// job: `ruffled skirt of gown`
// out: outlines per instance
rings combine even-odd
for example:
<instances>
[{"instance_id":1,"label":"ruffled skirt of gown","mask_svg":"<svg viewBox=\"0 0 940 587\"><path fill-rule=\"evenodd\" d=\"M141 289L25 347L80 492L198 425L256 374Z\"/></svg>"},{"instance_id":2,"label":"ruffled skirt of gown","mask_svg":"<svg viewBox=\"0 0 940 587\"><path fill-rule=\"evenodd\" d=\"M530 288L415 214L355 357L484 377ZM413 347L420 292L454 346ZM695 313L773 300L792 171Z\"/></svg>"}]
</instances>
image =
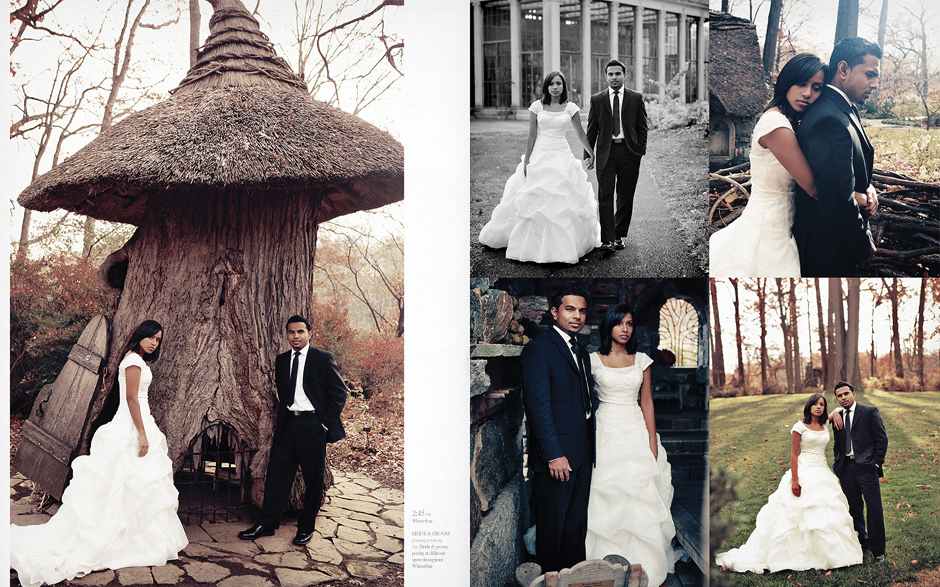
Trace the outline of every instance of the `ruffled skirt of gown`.
<instances>
[{"instance_id":1,"label":"ruffled skirt of gown","mask_svg":"<svg viewBox=\"0 0 940 587\"><path fill-rule=\"evenodd\" d=\"M831 569L862 563L863 557L848 509L848 505L837 478L828 467L824 455L802 453L798 460L801 497L793 496L791 489L791 471L786 471L777 489L758 513L755 530L741 547L716 555L716 564L737 572L756 572L788 570Z\"/></svg>"},{"instance_id":2,"label":"ruffled skirt of gown","mask_svg":"<svg viewBox=\"0 0 940 587\"><path fill-rule=\"evenodd\" d=\"M506 258L540 263L561 262L575 264L583 256L601 244L597 198L580 161L573 156L565 138L539 134L535 144L526 174L523 173L523 156L513 175L507 181L502 199L478 237L481 243L494 248L506 248Z\"/></svg>"},{"instance_id":3,"label":"ruffled skirt of gown","mask_svg":"<svg viewBox=\"0 0 940 587\"><path fill-rule=\"evenodd\" d=\"M637 405L620 405L601 402L597 411L597 462L592 476L588 512L588 528L586 540L587 559L600 559L609 554L619 554L633 564L639 563L648 574L650 587L658 587L674 569L676 554L672 547L675 528L671 515L671 506L674 490L671 481L671 468L657 434L658 456L655 460L649 448L649 437L641 411Z\"/></svg>"},{"instance_id":4,"label":"ruffled skirt of gown","mask_svg":"<svg viewBox=\"0 0 940 587\"><path fill-rule=\"evenodd\" d=\"M111 422L99 428L93 439L89 455L77 457L72 464L73 478L63 494L61 507L46 524L31 526L11 526L11 566L17 570L20 582L29 587L69 580L96 570L143 566L159 566L177 558L178 553L189 543L178 515L178 492L173 483L172 466L165 437L142 402L142 415L150 447L147 455L138 458L139 445L136 431L124 401Z\"/></svg>"}]
</instances>

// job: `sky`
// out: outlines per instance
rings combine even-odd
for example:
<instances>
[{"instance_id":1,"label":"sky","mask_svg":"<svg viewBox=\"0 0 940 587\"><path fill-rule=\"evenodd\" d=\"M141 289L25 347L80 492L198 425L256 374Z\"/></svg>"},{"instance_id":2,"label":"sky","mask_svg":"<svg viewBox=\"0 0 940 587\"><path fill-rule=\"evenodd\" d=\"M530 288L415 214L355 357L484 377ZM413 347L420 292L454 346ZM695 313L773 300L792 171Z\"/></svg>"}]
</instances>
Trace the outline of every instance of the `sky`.
<instances>
[{"instance_id":1,"label":"sky","mask_svg":"<svg viewBox=\"0 0 940 587\"><path fill-rule=\"evenodd\" d=\"M859 351L864 352L871 348L872 328L874 323L876 355L881 356L889 353L891 341L891 321L890 302L886 301L873 309L873 295L865 293L866 287L881 286L881 278L871 278L862 280L860 303ZM716 280L725 364L726 373L736 366L733 291L727 279ZM913 278L901 280L909 292L909 297L899 305L898 316L903 348L905 334L915 332L921 279ZM757 309L750 309L756 304L757 296L743 287L744 279L740 283L742 330L745 343L755 347L759 347L759 326ZM811 312L812 333L813 339L812 348L818 352L817 315L815 289L811 289L812 296L808 309L804 286L798 288L798 304L801 354L805 357L809 339L806 312ZM768 336L768 346L776 349L782 358L783 340L780 330L779 315L775 305L768 304L767 314ZM928 307L925 317L925 331L928 335L937 325L940 320L940 308ZM925 340L925 353L936 356L940 345L940 337L935 337L931 340ZM828 279L820 279L824 317L827 311L828 289ZM776 296L776 282L771 279L768 283L768 291L775 300ZM785 296L789 284L784 280L784 290ZM843 296L847 286L843 279Z\"/></svg>"}]
</instances>

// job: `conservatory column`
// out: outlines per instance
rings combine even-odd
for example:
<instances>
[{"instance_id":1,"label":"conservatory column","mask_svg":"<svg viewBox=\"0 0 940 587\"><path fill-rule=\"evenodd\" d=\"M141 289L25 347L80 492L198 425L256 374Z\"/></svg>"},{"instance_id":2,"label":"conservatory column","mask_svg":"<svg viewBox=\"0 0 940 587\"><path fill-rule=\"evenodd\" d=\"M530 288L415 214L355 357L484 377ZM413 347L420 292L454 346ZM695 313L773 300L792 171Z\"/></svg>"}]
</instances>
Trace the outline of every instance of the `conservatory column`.
<instances>
[{"instance_id":1,"label":"conservatory column","mask_svg":"<svg viewBox=\"0 0 940 587\"><path fill-rule=\"evenodd\" d=\"M581 0L581 45L582 49L581 53L582 57L582 96L589 97L592 93L592 56L591 33L591 0ZM582 97L582 103L585 101Z\"/></svg>"},{"instance_id":2,"label":"conservatory column","mask_svg":"<svg viewBox=\"0 0 940 587\"><path fill-rule=\"evenodd\" d=\"M705 23L705 18L701 15L697 21L697 42L698 48L697 52L698 62L697 75L698 73L698 98L699 102L706 103L708 99L707 94L707 80L706 82L708 56L707 27Z\"/></svg>"},{"instance_id":3,"label":"conservatory column","mask_svg":"<svg viewBox=\"0 0 940 587\"><path fill-rule=\"evenodd\" d=\"M680 99L682 103L686 103L687 92L686 82L688 75L685 73L687 57L686 50L687 36L687 25L686 16L683 12L678 15L678 61L681 74L679 79Z\"/></svg>"},{"instance_id":4,"label":"conservatory column","mask_svg":"<svg viewBox=\"0 0 940 587\"><path fill-rule=\"evenodd\" d=\"M472 41L473 45L474 65L474 107L482 107L484 100L484 81L483 28L483 16L481 2L478 0L473 2L472 7L473 29L474 33Z\"/></svg>"},{"instance_id":5,"label":"conservatory column","mask_svg":"<svg viewBox=\"0 0 940 587\"><path fill-rule=\"evenodd\" d=\"M560 18L560 0L543 0L543 69L542 76L551 71L561 70L560 55L560 31L561 27Z\"/></svg>"},{"instance_id":6,"label":"conservatory column","mask_svg":"<svg viewBox=\"0 0 940 587\"><path fill-rule=\"evenodd\" d=\"M511 107L518 108L521 102L521 11L519 0L510 0L510 42L511 64Z\"/></svg>"},{"instance_id":7,"label":"conservatory column","mask_svg":"<svg viewBox=\"0 0 940 587\"><path fill-rule=\"evenodd\" d=\"M640 6L634 6L634 77L636 85L635 91L643 93L645 86L643 75L643 62L644 58L643 49L643 27L644 9Z\"/></svg>"},{"instance_id":8,"label":"conservatory column","mask_svg":"<svg viewBox=\"0 0 940 587\"><path fill-rule=\"evenodd\" d=\"M661 9L657 11L658 16L657 21L657 30L658 52L657 61L658 69L656 76L659 82L658 93L661 98L665 98L665 87L669 80L666 79L665 55L666 47L666 9Z\"/></svg>"},{"instance_id":9,"label":"conservatory column","mask_svg":"<svg viewBox=\"0 0 940 587\"><path fill-rule=\"evenodd\" d=\"M608 13L609 27L609 51L611 59L619 59L619 24L618 20L619 16L619 4L615 1L608 4L609 15Z\"/></svg>"}]
</instances>

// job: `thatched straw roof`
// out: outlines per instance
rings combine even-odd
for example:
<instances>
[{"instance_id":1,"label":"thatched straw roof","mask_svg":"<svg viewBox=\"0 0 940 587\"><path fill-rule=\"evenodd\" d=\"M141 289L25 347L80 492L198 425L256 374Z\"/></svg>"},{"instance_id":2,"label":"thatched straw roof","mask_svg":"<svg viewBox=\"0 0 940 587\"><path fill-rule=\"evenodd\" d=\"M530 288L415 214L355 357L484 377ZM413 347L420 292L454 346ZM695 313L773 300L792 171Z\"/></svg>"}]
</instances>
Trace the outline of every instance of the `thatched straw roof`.
<instances>
[{"instance_id":1,"label":"thatched straw roof","mask_svg":"<svg viewBox=\"0 0 940 587\"><path fill-rule=\"evenodd\" d=\"M265 189L322 186L325 196L319 221L403 199L403 147L386 133L356 117L311 98L303 81L290 70L239 0L210 0L216 10L210 22L210 37L200 51L198 61L169 99L125 118L29 186L18 198L23 207L44 211L63 208L100 219L133 223L139 221L149 200L168 190L205 189L207 194L231 187L251 187L262 197Z\"/></svg>"},{"instance_id":2,"label":"thatched straw roof","mask_svg":"<svg viewBox=\"0 0 940 587\"><path fill-rule=\"evenodd\" d=\"M755 25L747 20L721 12L710 11L709 34L709 86L711 111L715 114L737 116L748 118L754 116L762 110L767 100L767 86L762 67L762 59Z\"/></svg>"}]
</instances>

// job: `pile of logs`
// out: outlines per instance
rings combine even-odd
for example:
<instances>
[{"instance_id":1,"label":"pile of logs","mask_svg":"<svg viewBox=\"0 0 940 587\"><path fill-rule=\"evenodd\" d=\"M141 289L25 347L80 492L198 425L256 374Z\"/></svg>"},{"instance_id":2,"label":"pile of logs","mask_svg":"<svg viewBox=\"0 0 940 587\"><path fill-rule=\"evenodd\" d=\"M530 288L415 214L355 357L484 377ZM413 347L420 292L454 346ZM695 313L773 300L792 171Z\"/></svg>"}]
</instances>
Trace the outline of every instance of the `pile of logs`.
<instances>
[{"instance_id":1,"label":"pile of logs","mask_svg":"<svg viewBox=\"0 0 940 587\"><path fill-rule=\"evenodd\" d=\"M878 248L873 259L859 267L860 276L920 277L940 275L940 184L919 182L905 175L875 168L872 184L878 190L880 207L870 222L873 237ZM709 174L710 196L709 235L732 223L743 211L750 194L751 185L750 162Z\"/></svg>"}]
</instances>

